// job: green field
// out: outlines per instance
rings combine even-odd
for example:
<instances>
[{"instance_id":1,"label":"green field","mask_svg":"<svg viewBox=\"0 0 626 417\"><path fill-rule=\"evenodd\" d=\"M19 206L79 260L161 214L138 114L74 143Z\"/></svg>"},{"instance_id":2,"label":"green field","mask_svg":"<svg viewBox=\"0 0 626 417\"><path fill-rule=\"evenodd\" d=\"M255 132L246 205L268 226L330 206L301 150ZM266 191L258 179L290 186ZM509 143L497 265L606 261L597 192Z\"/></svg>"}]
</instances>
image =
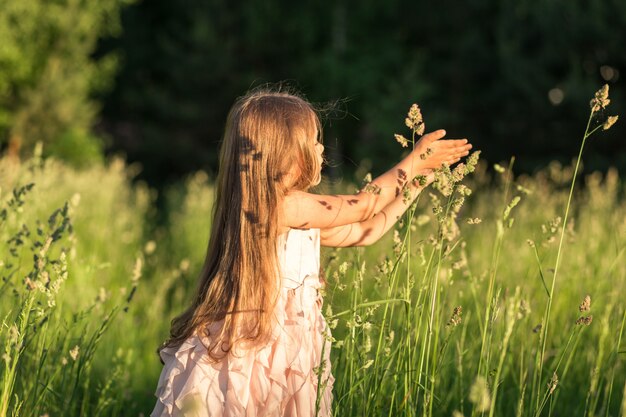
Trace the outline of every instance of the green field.
<instances>
[{"instance_id":1,"label":"green field","mask_svg":"<svg viewBox=\"0 0 626 417\"><path fill-rule=\"evenodd\" d=\"M324 310L333 332L334 409L337 416L383 415L388 416L626 416L626 342L622 341L626 312L626 203L624 186L617 172L591 173L580 167L569 206L568 200L576 161L570 166L554 163L531 176L512 177L511 163L490 166L482 161L462 182L446 184L446 177L422 194L398 228L372 247L322 251L327 283ZM26 161L0 159L0 339L4 347L0 383L0 416L148 416L154 403L153 394L161 368L155 349L167 337L170 320L187 305L204 257L211 223L212 181L202 171L165 191L167 219L160 221L154 208L156 193L140 182L131 183L138 169L112 157L105 165L76 170L51 158L43 160L36 156ZM352 191L356 186L347 182L322 185L325 192ZM585 146L603 137L598 133ZM590 295L590 311L583 300Z\"/></svg>"}]
</instances>

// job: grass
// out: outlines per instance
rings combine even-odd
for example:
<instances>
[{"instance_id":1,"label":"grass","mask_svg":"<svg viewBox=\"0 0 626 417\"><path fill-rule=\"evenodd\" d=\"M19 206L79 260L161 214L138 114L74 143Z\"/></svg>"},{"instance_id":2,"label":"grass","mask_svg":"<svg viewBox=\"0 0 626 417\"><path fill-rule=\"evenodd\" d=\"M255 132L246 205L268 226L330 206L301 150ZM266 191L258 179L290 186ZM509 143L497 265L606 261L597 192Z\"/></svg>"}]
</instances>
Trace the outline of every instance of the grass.
<instances>
[{"instance_id":1,"label":"grass","mask_svg":"<svg viewBox=\"0 0 626 417\"><path fill-rule=\"evenodd\" d=\"M580 174L580 163L590 132L604 123L602 109L591 114L578 157L569 167L554 163L533 175L513 177L514 159L504 166L481 163L462 172L441 171L437 187L422 195L395 231L372 247L322 251L327 283L324 311L333 333L334 410L336 416L626 416L626 385L624 327L626 320L626 203L623 184L616 171ZM141 183L130 184L135 169L114 158L104 165L77 171L51 159L34 158L20 163L0 158L0 339L4 347L0 383L0 416L147 416L154 405L153 394L161 367L154 350L166 336L171 318L185 307L203 261L210 225L212 187L209 178L200 172L167 192L168 224L154 226L154 192ZM330 191L347 190L348 184L326 185ZM590 310L583 304L590 294Z\"/></svg>"}]
</instances>

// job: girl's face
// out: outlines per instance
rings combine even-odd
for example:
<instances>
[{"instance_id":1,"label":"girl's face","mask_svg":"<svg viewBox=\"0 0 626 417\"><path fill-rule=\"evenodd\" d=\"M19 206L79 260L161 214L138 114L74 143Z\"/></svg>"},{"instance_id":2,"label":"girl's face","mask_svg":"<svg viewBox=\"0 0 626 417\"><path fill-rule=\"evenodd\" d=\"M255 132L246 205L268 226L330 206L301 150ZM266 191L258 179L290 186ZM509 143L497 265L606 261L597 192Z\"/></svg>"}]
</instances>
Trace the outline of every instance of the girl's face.
<instances>
[{"instance_id":1,"label":"girl's face","mask_svg":"<svg viewBox=\"0 0 626 417\"><path fill-rule=\"evenodd\" d=\"M318 185L321 181L321 172L323 161L323 157L324 145L316 139L315 148L315 152L317 159L318 164L317 169L317 174L315 183L312 185Z\"/></svg>"}]
</instances>

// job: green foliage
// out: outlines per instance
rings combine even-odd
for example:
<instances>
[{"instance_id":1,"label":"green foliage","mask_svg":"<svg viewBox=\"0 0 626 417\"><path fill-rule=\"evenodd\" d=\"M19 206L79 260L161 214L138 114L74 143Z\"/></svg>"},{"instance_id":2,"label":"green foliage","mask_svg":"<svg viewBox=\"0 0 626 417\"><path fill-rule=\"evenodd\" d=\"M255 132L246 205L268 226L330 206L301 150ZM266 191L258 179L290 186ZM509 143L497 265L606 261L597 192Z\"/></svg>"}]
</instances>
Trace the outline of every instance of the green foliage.
<instances>
[{"instance_id":1,"label":"green foliage","mask_svg":"<svg viewBox=\"0 0 626 417\"><path fill-rule=\"evenodd\" d=\"M544 368L540 381L533 382L536 355L541 351L542 327L548 297L542 281L542 273L550 284L558 248L559 220L567 201L567 181L572 179L573 167L555 164L531 177L512 178L509 171L494 178L485 173L486 166L482 163L467 184L473 191L457 217L459 232L450 242L439 232L455 230L432 209L433 200L425 196L418 203L415 218L375 247L356 250L327 250L325 270L328 278L324 311L334 330L333 364L336 416L401 415L468 416L486 414L498 416L534 416L542 400L546 398L541 415L598 415L600 411L617 416L625 383L623 330L626 308L622 295L626 288L623 258L626 254L624 185L614 170L606 176L596 173L585 177L586 188L575 195L572 205L576 212L565 231L566 245L552 305ZM591 294L591 312L580 312L578 308L586 294ZM436 194L444 210L458 197L456 193L448 197ZM504 212L516 195L522 198L503 221ZM594 316L591 325L576 324L580 317ZM559 381L552 393L550 383L556 369ZM404 234L412 228L413 242L409 246Z\"/></svg>"},{"instance_id":2,"label":"green foliage","mask_svg":"<svg viewBox=\"0 0 626 417\"><path fill-rule=\"evenodd\" d=\"M523 416L533 415L531 377L541 332L537 330L547 298L540 271L549 279L557 250L559 220L567 199L567 186L574 168L554 163L534 176L511 177L507 169L491 178L482 163L466 182L472 193L458 187L453 195L439 197L440 204L456 200L460 191L467 197L456 218L457 230L449 217L434 213L426 193L417 205L414 221L371 248L324 251L327 284L324 309L336 341L332 352L337 415L389 414L408 415L414 402L421 408L425 385L434 388L433 415L450 416L455 409L469 416L474 403L477 410L492 404L496 415L506 415L521 402ZM8 358L17 358L15 334L28 340L18 357L9 409L22 408L14 415L37 416L64 410L63 416L148 414L154 404L154 391L161 367L154 350L167 336L170 319L184 309L193 293L208 241L213 185L202 172L168 192L170 226L146 237L152 217L150 205L155 196L141 185L129 186L134 169L118 161L77 171L49 158L43 164L34 160L17 168L9 159L0 162L1 211L0 272L5 279L0 284L1 345L10 349ZM623 302L626 211L623 184L614 170L605 176L595 173L585 177L586 188L574 194L572 215L566 231L566 246L553 303L544 376L540 388L543 395L558 360L563 357L556 390L543 415L552 407L561 415L582 415L585 408L618 413L624 382L623 343L617 343L625 306ZM427 294L436 276L438 281L432 327L438 340L434 383L404 365L418 359L428 332ZM52 284L64 275L60 254L64 252L67 274L54 295L39 291L27 320L19 317L29 306L28 276L46 270ZM492 310L483 369L500 371L497 398L493 404L494 372L477 378L486 306ZM31 261L41 248L38 244L64 223L68 225L48 249L43 270ZM593 322L588 326L577 326L578 306L586 294L590 294ZM487 296L498 228L504 227L491 299ZM445 246L437 246L437 230L441 223L451 235ZM398 245L397 239L409 228L414 229L410 245ZM500 227L504 211L516 195L521 198ZM8 381L0 368L0 387ZM420 395L403 398L413 388ZM19 234L24 223L31 235ZM19 191L23 186L34 183L30 190ZM390 309L384 322L382 316L387 305ZM457 306L462 306L461 314L453 315ZM47 220L60 207L51 224ZM48 320L41 324L40 310ZM538 268L535 248L542 266ZM396 285L391 278L395 267Z\"/></svg>"},{"instance_id":3,"label":"green foliage","mask_svg":"<svg viewBox=\"0 0 626 417\"><path fill-rule=\"evenodd\" d=\"M133 351L139 342L121 336L133 333L135 322L124 309L132 309L131 299L138 285L143 261L149 259L143 255L143 225L149 209L150 195L141 185L130 187L130 170L119 160L111 161L108 166L94 165L79 171L53 159L42 160L38 153L23 166L8 158L0 159L0 304L0 336L3 358L0 373L0 416L80 415L121 416L121 399L136 376L128 371L138 366L133 363Z\"/></svg>"},{"instance_id":4,"label":"green foliage","mask_svg":"<svg viewBox=\"0 0 626 417\"><path fill-rule=\"evenodd\" d=\"M327 281L324 311L333 333L334 410L336 415L509 416L573 415L615 415L626 405L624 347L626 272L626 205L624 185L615 169L583 177L585 188L574 188L580 160L572 167L555 162L533 176L513 176L512 167L495 166L493 178L475 152L465 163L438 171L432 189L413 206L393 234L371 248L327 250L323 253ZM154 350L167 336L170 319L188 306L204 258L211 221L213 186L204 172L197 173L167 192L169 224L154 229L152 204L157 196L141 182L130 185L138 169L117 159L78 170L51 158L41 160L40 149L23 165L10 158L0 158L0 342L0 416L114 416L147 414L155 403L153 395L161 367ZM602 109L608 104L608 88L597 92L585 138L606 126ZM343 192L351 186L336 184L330 192Z\"/></svg>"},{"instance_id":5,"label":"green foliage","mask_svg":"<svg viewBox=\"0 0 626 417\"><path fill-rule=\"evenodd\" d=\"M32 150L34 143L41 140L45 145L61 140L60 148L67 147L68 137L75 138L73 146L84 146L77 154L87 153L93 160L95 141L89 138L91 129L99 109L99 103L93 99L93 94L108 89L117 65L116 55L108 54L97 58L93 56L99 36L120 34L119 10L128 0L83 1L71 0L48 1L30 0L0 0L0 37L2 44L0 51L0 143L10 141L13 146L22 147L27 151ZM76 156L64 151L63 155L74 161Z\"/></svg>"},{"instance_id":6,"label":"green foliage","mask_svg":"<svg viewBox=\"0 0 626 417\"><path fill-rule=\"evenodd\" d=\"M101 139L87 131L68 130L49 145L44 153L47 156L54 156L67 162L73 166L78 167L85 167L94 164L99 164L103 163L103 144Z\"/></svg>"}]
</instances>

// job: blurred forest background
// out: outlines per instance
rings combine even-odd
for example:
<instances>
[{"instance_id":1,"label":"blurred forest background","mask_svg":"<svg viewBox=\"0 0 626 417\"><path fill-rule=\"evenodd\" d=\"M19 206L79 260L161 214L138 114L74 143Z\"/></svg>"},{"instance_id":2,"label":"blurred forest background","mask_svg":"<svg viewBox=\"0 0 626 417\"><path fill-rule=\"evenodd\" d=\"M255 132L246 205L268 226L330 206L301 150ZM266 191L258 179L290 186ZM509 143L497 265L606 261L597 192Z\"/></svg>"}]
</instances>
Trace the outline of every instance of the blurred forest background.
<instances>
[{"instance_id":1,"label":"blurred forest background","mask_svg":"<svg viewBox=\"0 0 626 417\"><path fill-rule=\"evenodd\" d=\"M261 84L286 81L324 109L325 143L330 164L327 174L335 178L349 177L360 163L371 164L375 172L386 168L400 156L392 134L402 128L403 115L412 101L421 104L428 129L447 128L450 137L468 137L490 162L517 157L516 170L529 173L555 159L567 162L575 155L587 115L586 101L603 82L611 84L612 112L622 114L625 106L623 80L626 75L626 2L616 0L594 1L572 0L502 2L498 0L446 1L361 1L357 7L346 1L291 2L278 0L254 1L186 0L182 1L76 0L0 0L0 144L2 151L27 157L38 140L44 142L44 155L52 154L81 167L98 162L107 154L120 153L142 166L139 176L157 189L199 169L216 172L218 145L228 109L236 97ZM603 170L610 166L626 168L625 125L620 122L585 155L586 168Z\"/></svg>"}]
</instances>

